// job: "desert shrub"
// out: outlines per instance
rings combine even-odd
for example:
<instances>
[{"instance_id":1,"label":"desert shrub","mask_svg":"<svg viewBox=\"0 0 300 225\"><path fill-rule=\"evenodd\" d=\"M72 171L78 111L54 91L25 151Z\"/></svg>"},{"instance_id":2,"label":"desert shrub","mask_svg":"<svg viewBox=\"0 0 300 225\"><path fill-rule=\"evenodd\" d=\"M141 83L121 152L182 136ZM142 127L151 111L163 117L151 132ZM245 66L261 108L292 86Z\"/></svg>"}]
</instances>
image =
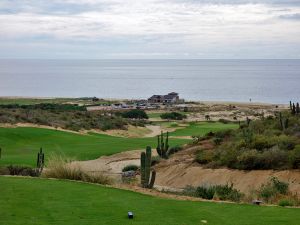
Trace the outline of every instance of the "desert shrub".
<instances>
[{"instance_id":1,"label":"desert shrub","mask_svg":"<svg viewBox=\"0 0 300 225\"><path fill-rule=\"evenodd\" d=\"M204 186L200 186L195 189L195 193L194 196L206 199L210 199L217 198L221 200L228 200L238 202L240 201L243 194L236 189L234 189L232 184L230 185L226 184L226 185Z\"/></svg>"},{"instance_id":2,"label":"desert shrub","mask_svg":"<svg viewBox=\"0 0 300 225\"><path fill-rule=\"evenodd\" d=\"M125 166L122 170L122 172L131 171L136 171L140 168L136 165L129 165Z\"/></svg>"},{"instance_id":3,"label":"desert shrub","mask_svg":"<svg viewBox=\"0 0 300 225\"><path fill-rule=\"evenodd\" d=\"M213 161L213 157L214 155L212 150L199 150L196 155L196 157L195 161L201 164L206 164L212 161Z\"/></svg>"},{"instance_id":4,"label":"desert shrub","mask_svg":"<svg viewBox=\"0 0 300 225\"><path fill-rule=\"evenodd\" d=\"M196 197L199 197L205 199L213 199L214 195L216 190L215 191L215 186L210 186L206 187L204 186L200 186L196 188L196 192L195 193Z\"/></svg>"},{"instance_id":5,"label":"desert shrub","mask_svg":"<svg viewBox=\"0 0 300 225\"><path fill-rule=\"evenodd\" d=\"M248 170L259 169L262 167L263 167L261 158L261 154L258 151L254 150L247 150L249 151L244 151L242 154L237 157L238 161L238 166L236 166L240 169Z\"/></svg>"},{"instance_id":6,"label":"desert shrub","mask_svg":"<svg viewBox=\"0 0 300 225\"><path fill-rule=\"evenodd\" d=\"M180 151L183 149L181 146L173 146L175 147L171 147L168 151L169 156L170 155Z\"/></svg>"},{"instance_id":7,"label":"desert shrub","mask_svg":"<svg viewBox=\"0 0 300 225\"><path fill-rule=\"evenodd\" d=\"M215 192L217 196L220 200L230 200L235 202L239 202L243 194L236 189L233 188L233 184L229 185L228 184L226 185L219 185L215 186Z\"/></svg>"},{"instance_id":8,"label":"desert shrub","mask_svg":"<svg viewBox=\"0 0 300 225\"><path fill-rule=\"evenodd\" d=\"M232 134L232 130L228 129L224 130L223 130L215 132L214 136L217 138L223 139L230 136Z\"/></svg>"},{"instance_id":9,"label":"desert shrub","mask_svg":"<svg viewBox=\"0 0 300 225\"><path fill-rule=\"evenodd\" d=\"M288 190L289 184L281 181L277 179L279 178L276 177L272 177L271 180L273 186L279 193L285 195L283 194L287 194Z\"/></svg>"},{"instance_id":10,"label":"desert shrub","mask_svg":"<svg viewBox=\"0 0 300 225\"><path fill-rule=\"evenodd\" d=\"M272 146L276 144L274 143L275 144L270 143L270 139L269 141L268 137L262 135L259 135L255 136L252 142L251 147L254 149L258 149L256 150L262 151L264 149L272 147Z\"/></svg>"},{"instance_id":11,"label":"desert shrub","mask_svg":"<svg viewBox=\"0 0 300 225\"><path fill-rule=\"evenodd\" d=\"M224 124L227 124L231 122L232 121L230 121L226 119L222 119L222 118L218 120L220 122Z\"/></svg>"},{"instance_id":12,"label":"desert shrub","mask_svg":"<svg viewBox=\"0 0 300 225\"><path fill-rule=\"evenodd\" d=\"M261 164L262 166L258 169L286 169L287 165L289 161L289 156L287 152L279 149L277 146L275 146L269 150L263 152L261 156L262 164Z\"/></svg>"},{"instance_id":13,"label":"desert shrub","mask_svg":"<svg viewBox=\"0 0 300 225\"><path fill-rule=\"evenodd\" d=\"M288 193L288 183L283 182L278 180L278 178L274 177L272 177L268 183L261 186L258 192L259 196L268 202L272 201L272 199L276 198L279 194L284 195Z\"/></svg>"},{"instance_id":14,"label":"desert shrub","mask_svg":"<svg viewBox=\"0 0 300 225\"><path fill-rule=\"evenodd\" d=\"M297 169L300 168L300 145L297 145L294 149L294 150L290 152L289 157L290 164L293 169Z\"/></svg>"},{"instance_id":15,"label":"desert shrub","mask_svg":"<svg viewBox=\"0 0 300 225\"><path fill-rule=\"evenodd\" d=\"M223 139L221 138L216 137L212 139L215 145L220 145L222 143Z\"/></svg>"},{"instance_id":16,"label":"desert shrub","mask_svg":"<svg viewBox=\"0 0 300 225\"><path fill-rule=\"evenodd\" d=\"M153 156L151 159L151 166L153 166L157 164L161 161L161 157L159 155L157 156Z\"/></svg>"},{"instance_id":17,"label":"desert shrub","mask_svg":"<svg viewBox=\"0 0 300 225\"><path fill-rule=\"evenodd\" d=\"M72 160L63 156L57 155L52 155L48 157L47 168L42 175L43 177L52 178L63 179L74 180L78 180L86 182L96 183L103 184L110 184L113 182L112 181L109 177L104 175L100 173L96 174L89 174L82 170L79 166L71 164Z\"/></svg>"},{"instance_id":18,"label":"desert shrub","mask_svg":"<svg viewBox=\"0 0 300 225\"><path fill-rule=\"evenodd\" d=\"M176 120L182 120L186 118L186 115L176 112L172 112L168 113L164 113L159 116L163 119Z\"/></svg>"},{"instance_id":19,"label":"desert shrub","mask_svg":"<svg viewBox=\"0 0 300 225\"><path fill-rule=\"evenodd\" d=\"M283 207L290 206L294 206L294 202L292 200L288 199L281 199L280 201L279 199L278 205Z\"/></svg>"},{"instance_id":20,"label":"desert shrub","mask_svg":"<svg viewBox=\"0 0 300 225\"><path fill-rule=\"evenodd\" d=\"M226 166L230 168L236 168L237 160L238 162L237 158L239 155L240 154L238 150L234 148L231 147L233 146L229 146L223 145L225 146L220 146L217 151L217 156L220 163L220 165L222 165Z\"/></svg>"},{"instance_id":21,"label":"desert shrub","mask_svg":"<svg viewBox=\"0 0 300 225\"><path fill-rule=\"evenodd\" d=\"M23 166L22 166L11 165L7 167L7 168L9 172L9 175L28 176L37 177L41 174L40 173L39 169L35 168L34 168Z\"/></svg>"},{"instance_id":22,"label":"desert shrub","mask_svg":"<svg viewBox=\"0 0 300 225\"><path fill-rule=\"evenodd\" d=\"M277 143L280 149L287 150L293 150L295 148L296 144L296 139L292 137L284 135L280 135L278 138L278 139Z\"/></svg>"},{"instance_id":23,"label":"desert shrub","mask_svg":"<svg viewBox=\"0 0 300 225\"><path fill-rule=\"evenodd\" d=\"M121 114L123 118L138 119L148 119L148 115L145 112L145 111L138 109L132 109L132 110L125 112Z\"/></svg>"}]
</instances>

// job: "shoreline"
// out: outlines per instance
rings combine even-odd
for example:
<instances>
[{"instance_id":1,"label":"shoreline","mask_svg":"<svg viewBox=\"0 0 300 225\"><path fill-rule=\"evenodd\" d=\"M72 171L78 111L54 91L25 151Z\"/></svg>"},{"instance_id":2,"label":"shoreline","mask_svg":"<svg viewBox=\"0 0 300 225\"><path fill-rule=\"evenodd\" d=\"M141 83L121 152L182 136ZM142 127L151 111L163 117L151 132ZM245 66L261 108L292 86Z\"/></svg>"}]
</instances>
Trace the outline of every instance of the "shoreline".
<instances>
[{"instance_id":1,"label":"shoreline","mask_svg":"<svg viewBox=\"0 0 300 225\"><path fill-rule=\"evenodd\" d=\"M252 101L254 102L227 100L186 100L186 102L180 104L193 104L193 103L209 105L217 105L224 104L231 105L229 104L246 105L255 105L270 106L277 105L282 107L289 106L288 102L286 103L278 103L266 102ZM69 101L76 100L86 100L94 98L92 97L43 97L23 96L0 96L0 100L19 100L17 99L24 100L71 100ZM114 98L104 98L96 97L103 101L123 102L126 101L139 101L144 100L146 99L142 99Z\"/></svg>"}]
</instances>

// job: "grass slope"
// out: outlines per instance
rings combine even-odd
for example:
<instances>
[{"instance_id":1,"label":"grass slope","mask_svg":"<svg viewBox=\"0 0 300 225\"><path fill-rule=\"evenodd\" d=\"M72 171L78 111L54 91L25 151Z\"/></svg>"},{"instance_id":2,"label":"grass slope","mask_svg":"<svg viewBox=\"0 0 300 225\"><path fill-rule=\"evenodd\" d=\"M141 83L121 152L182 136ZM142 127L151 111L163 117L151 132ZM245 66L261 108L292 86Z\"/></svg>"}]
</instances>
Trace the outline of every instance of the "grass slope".
<instances>
[{"instance_id":1,"label":"grass slope","mask_svg":"<svg viewBox=\"0 0 300 225\"><path fill-rule=\"evenodd\" d=\"M0 177L0 185L1 189L0 202L0 223L7 225L44 225L48 224L63 225L94 225L98 224L113 225L120 224L124 225L128 224L151 225L185 225L204 224L200 220L206 220L207 224L220 225L293 225L299 224L300 218L300 209L292 209L276 207L262 207L250 205L245 205L205 202L201 202L181 201L154 197L128 191L87 184L68 181L4 177ZM127 212L132 210L136 217L132 220L127 219Z\"/></svg>"},{"instance_id":2,"label":"grass slope","mask_svg":"<svg viewBox=\"0 0 300 225\"><path fill-rule=\"evenodd\" d=\"M238 124L234 124L232 123L226 124L218 122L197 122L199 123L192 122L188 127L181 129L179 129L174 132L170 133L171 136L183 136L204 135L209 132L214 132L227 129L233 129L238 128Z\"/></svg>"},{"instance_id":3,"label":"grass slope","mask_svg":"<svg viewBox=\"0 0 300 225\"><path fill-rule=\"evenodd\" d=\"M142 149L149 145L156 148L156 138L124 138L98 134L82 135L59 131L46 129L34 128L0 128L0 146L2 149L2 157L0 161L0 165L19 164L34 166L36 161L36 155L40 147L43 147L47 157L51 152L62 153L80 160L85 160L94 159L104 155L109 155L123 151L139 149ZM171 146L175 145L187 143L187 140L175 139L171 141Z\"/></svg>"}]
</instances>

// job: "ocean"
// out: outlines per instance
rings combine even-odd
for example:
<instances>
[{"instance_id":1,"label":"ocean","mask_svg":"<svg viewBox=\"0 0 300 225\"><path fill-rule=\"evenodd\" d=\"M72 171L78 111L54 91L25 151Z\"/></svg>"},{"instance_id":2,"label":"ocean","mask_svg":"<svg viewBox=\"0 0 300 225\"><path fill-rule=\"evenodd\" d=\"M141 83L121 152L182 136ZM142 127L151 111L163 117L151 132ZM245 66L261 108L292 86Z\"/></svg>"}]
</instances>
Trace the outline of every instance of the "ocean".
<instances>
[{"instance_id":1,"label":"ocean","mask_svg":"<svg viewBox=\"0 0 300 225\"><path fill-rule=\"evenodd\" d=\"M300 102L300 60L44 60L0 59L0 96L48 97L84 97L95 96L102 98L141 99L147 98L154 94L166 94L170 92L178 92L181 98L188 100L207 101L225 101L248 102L251 97L252 102L279 103L287 103L291 100Z\"/></svg>"}]
</instances>

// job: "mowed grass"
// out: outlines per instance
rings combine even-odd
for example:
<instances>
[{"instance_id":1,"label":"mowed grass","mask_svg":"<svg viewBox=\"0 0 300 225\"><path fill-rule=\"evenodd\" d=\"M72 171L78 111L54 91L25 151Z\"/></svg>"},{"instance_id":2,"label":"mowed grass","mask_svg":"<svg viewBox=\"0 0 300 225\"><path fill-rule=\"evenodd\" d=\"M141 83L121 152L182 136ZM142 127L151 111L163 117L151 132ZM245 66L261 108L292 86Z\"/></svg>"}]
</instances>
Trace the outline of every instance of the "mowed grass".
<instances>
[{"instance_id":1,"label":"mowed grass","mask_svg":"<svg viewBox=\"0 0 300 225\"><path fill-rule=\"evenodd\" d=\"M5 165L14 164L34 166L36 162L36 156L40 147L42 147L47 159L47 156L53 152L72 157L79 160L88 160L97 158L104 155L109 155L124 151L142 149L149 145L155 148L156 146L156 138L126 138L97 134L82 135L66 132L47 129L35 128L23 128L0 128L0 146L2 149L2 157L0 160L0 165ZM189 142L186 140L175 139L170 142L171 146L179 145Z\"/></svg>"},{"instance_id":2,"label":"mowed grass","mask_svg":"<svg viewBox=\"0 0 300 225\"><path fill-rule=\"evenodd\" d=\"M238 124L233 123L223 124L225 123L215 122L191 122L188 126L184 128L178 129L174 132L171 132L170 135L173 136L200 136L204 135L209 132L215 132L228 129L234 129L238 128Z\"/></svg>"},{"instance_id":3,"label":"mowed grass","mask_svg":"<svg viewBox=\"0 0 300 225\"><path fill-rule=\"evenodd\" d=\"M290 208L256 206L252 205L242 205L226 203L201 202L183 201L168 199L164 199L133 192L84 183L68 181L10 177L0 177L0 185L1 189L0 202L0 224L11 225L46 225L50 224L61 225L105 225L125 225L129 224L148 225L202 225L205 220L207 224L220 225L295 225L299 224L300 218L300 209ZM128 210L134 212L134 219L130 221L127 217Z\"/></svg>"}]
</instances>

